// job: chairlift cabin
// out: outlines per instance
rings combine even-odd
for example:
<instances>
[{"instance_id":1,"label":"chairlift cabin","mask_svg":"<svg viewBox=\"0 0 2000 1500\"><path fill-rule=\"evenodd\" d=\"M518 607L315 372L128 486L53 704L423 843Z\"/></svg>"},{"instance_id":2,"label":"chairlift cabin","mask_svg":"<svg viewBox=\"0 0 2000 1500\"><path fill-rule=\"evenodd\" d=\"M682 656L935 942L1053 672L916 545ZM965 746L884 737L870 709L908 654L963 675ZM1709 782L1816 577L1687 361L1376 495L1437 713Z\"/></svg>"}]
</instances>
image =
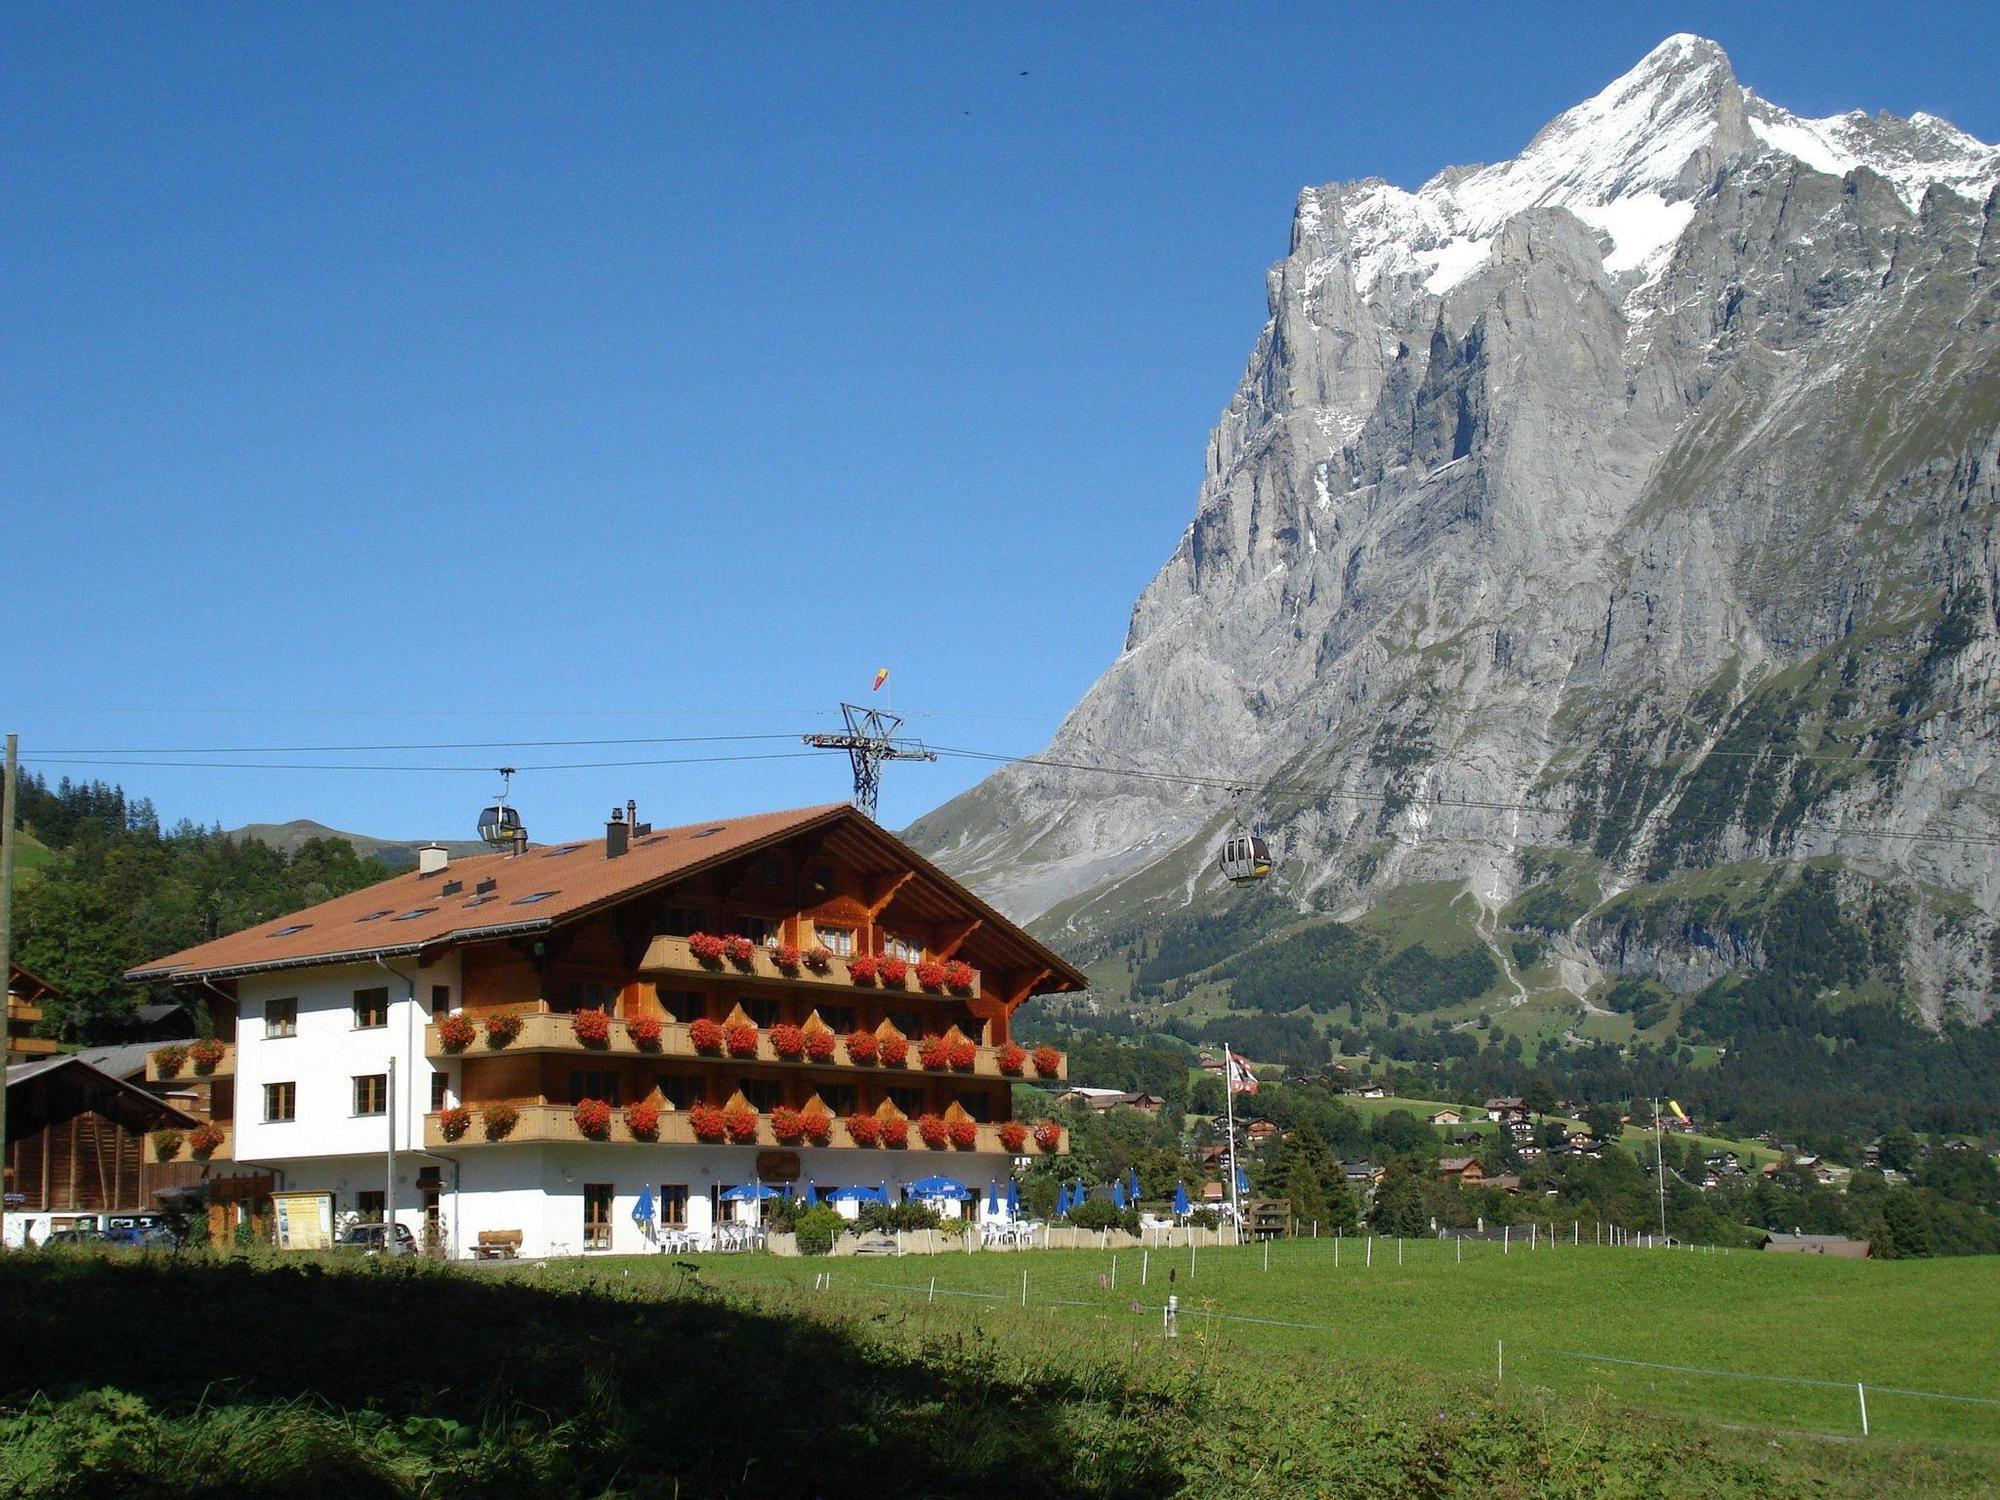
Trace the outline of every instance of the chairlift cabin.
<instances>
[{"instance_id":1,"label":"chairlift cabin","mask_svg":"<svg viewBox=\"0 0 2000 1500\"><path fill-rule=\"evenodd\" d=\"M1250 832L1236 831L1225 840L1219 869L1226 878L1236 885L1250 885L1267 878L1272 866L1268 843L1262 836Z\"/></svg>"},{"instance_id":2,"label":"chairlift cabin","mask_svg":"<svg viewBox=\"0 0 2000 1500\"><path fill-rule=\"evenodd\" d=\"M478 830L480 838L490 846L497 849L507 847L524 828L518 809L502 804L486 807L479 817Z\"/></svg>"}]
</instances>

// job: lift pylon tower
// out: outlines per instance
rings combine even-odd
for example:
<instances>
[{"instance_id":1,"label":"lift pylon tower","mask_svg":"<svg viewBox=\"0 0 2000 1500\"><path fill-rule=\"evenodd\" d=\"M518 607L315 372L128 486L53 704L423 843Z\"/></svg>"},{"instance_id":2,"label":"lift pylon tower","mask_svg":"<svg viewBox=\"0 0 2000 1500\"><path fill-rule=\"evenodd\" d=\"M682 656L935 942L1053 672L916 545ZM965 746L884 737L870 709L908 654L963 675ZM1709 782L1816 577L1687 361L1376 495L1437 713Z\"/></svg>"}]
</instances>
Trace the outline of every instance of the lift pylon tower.
<instances>
[{"instance_id":1,"label":"lift pylon tower","mask_svg":"<svg viewBox=\"0 0 2000 1500\"><path fill-rule=\"evenodd\" d=\"M853 804L873 821L877 819L877 806L883 763L894 760L935 761L938 755L918 741L897 739L896 734L903 722L900 717L878 710L845 703L840 705L847 726L846 733L809 734L802 737L805 744L816 748L844 750L849 754L853 772Z\"/></svg>"}]
</instances>

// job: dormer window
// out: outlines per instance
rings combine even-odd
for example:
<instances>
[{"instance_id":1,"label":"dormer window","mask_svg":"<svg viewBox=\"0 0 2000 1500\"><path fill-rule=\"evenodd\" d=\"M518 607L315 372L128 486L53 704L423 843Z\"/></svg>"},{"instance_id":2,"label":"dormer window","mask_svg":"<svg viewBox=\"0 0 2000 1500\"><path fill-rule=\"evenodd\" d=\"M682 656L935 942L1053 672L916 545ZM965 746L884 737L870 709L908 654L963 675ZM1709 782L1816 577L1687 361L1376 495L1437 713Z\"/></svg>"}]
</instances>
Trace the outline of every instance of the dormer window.
<instances>
[{"instance_id":1,"label":"dormer window","mask_svg":"<svg viewBox=\"0 0 2000 1500\"><path fill-rule=\"evenodd\" d=\"M855 932L850 928L816 925L816 935L818 942L834 955L843 958L852 958L855 953Z\"/></svg>"},{"instance_id":2,"label":"dormer window","mask_svg":"<svg viewBox=\"0 0 2000 1500\"><path fill-rule=\"evenodd\" d=\"M919 941L897 936L887 936L884 941L883 950L885 956L901 959L914 964L922 961L924 956L923 944Z\"/></svg>"}]
</instances>

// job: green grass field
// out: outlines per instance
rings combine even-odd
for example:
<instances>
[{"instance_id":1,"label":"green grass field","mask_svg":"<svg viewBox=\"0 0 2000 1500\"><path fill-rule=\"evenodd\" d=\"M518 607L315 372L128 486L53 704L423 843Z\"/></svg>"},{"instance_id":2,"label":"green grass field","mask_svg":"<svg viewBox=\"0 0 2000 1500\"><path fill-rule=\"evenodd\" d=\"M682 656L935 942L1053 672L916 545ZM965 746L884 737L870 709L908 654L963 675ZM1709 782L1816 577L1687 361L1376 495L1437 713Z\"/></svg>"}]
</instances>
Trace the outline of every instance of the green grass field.
<instances>
[{"instance_id":1,"label":"green grass field","mask_svg":"<svg viewBox=\"0 0 2000 1500\"><path fill-rule=\"evenodd\" d=\"M1274 1242L1266 1271L1261 1247L1196 1251L1151 1252L1141 1286L1141 1253L1119 1251L1114 1290L1111 1254L1079 1251L835 1259L700 1256L704 1276L725 1287L807 1286L830 1270L835 1296L881 1300L958 1322L990 1310L1018 1315L1024 1272L1030 1313L1098 1343L1158 1338L1169 1269L1182 1306L1181 1336L1278 1358L1492 1379L1504 1341L1504 1382L1731 1424L1858 1438L1857 1381L1866 1382L1872 1440L1968 1444L2000 1452L2000 1262L1989 1258L1876 1263L1744 1252L1547 1247L1412 1240L1374 1240L1348 1239L1337 1247L1329 1239ZM654 1259L617 1262L619 1274L642 1278L680 1274Z\"/></svg>"}]
</instances>

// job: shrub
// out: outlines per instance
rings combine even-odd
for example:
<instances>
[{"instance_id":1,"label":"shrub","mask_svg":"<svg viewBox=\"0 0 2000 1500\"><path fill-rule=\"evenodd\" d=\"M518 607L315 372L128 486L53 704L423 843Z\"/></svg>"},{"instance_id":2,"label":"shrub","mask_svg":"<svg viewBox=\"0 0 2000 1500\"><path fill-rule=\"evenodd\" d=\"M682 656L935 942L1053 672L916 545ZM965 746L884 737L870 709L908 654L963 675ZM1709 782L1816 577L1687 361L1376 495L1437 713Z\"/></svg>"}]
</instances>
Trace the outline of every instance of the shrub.
<instances>
[{"instance_id":1,"label":"shrub","mask_svg":"<svg viewBox=\"0 0 2000 1500\"><path fill-rule=\"evenodd\" d=\"M503 1048L518 1038L523 1024L519 1016L509 1013L488 1017L484 1022L489 1048Z\"/></svg>"},{"instance_id":2,"label":"shrub","mask_svg":"<svg viewBox=\"0 0 2000 1500\"><path fill-rule=\"evenodd\" d=\"M858 985L869 985L875 983L878 971L878 962L873 956L864 954L851 958L846 962L850 981Z\"/></svg>"},{"instance_id":3,"label":"shrub","mask_svg":"<svg viewBox=\"0 0 2000 1500\"><path fill-rule=\"evenodd\" d=\"M960 960L951 960L944 965L944 983L947 988L956 993L969 993L976 983L976 972L970 964Z\"/></svg>"},{"instance_id":4,"label":"shrub","mask_svg":"<svg viewBox=\"0 0 2000 1500\"><path fill-rule=\"evenodd\" d=\"M1011 1077L1020 1077L1024 1072L1028 1056L1025 1050L1016 1044L1008 1043L999 1050L996 1059L999 1069L1003 1075Z\"/></svg>"},{"instance_id":5,"label":"shrub","mask_svg":"<svg viewBox=\"0 0 2000 1500\"><path fill-rule=\"evenodd\" d=\"M944 989L945 979L944 965L936 961L925 961L916 965L915 972L919 986L927 991L936 992Z\"/></svg>"},{"instance_id":6,"label":"shrub","mask_svg":"<svg viewBox=\"0 0 2000 1500\"><path fill-rule=\"evenodd\" d=\"M1218 1210L1206 1208L1192 1210L1188 1217L1188 1224L1193 1227L1213 1230L1220 1227L1221 1216Z\"/></svg>"},{"instance_id":7,"label":"shrub","mask_svg":"<svg viewBox=\"0 0 2000 1500\"><path fill-rule=\"evenodd\" d=\"M939 1228L943 1221L937 1209L919 1199L893 1204L869 1203L862 1205L856 1223L864 1230L885 1232L934 1230Z\"/></svg>"},{"instance_id":8,"label":"shrub","mask_svg":"<svg viewBox=\"0 0 2000 1500\"><path fill-rule=\"evenodd\" d=\"M789 975L798 973L801 962L800 950L794 945L781 943L772 953L774 963L781 972Z\"/></svg>"},{"instance_id":9,"label":"shrub","mask_svg":"<svg viewBox=\"0 0 2000 1500\"><path fill-rule=\"evenodd\" d=\"M729 1055L740 1058L754 1058L758 1051L758 1029L746 1020L727 1024L724 1029L724 1039Z\"/></svg>"},{"instance_id":10,"label":"shrub","mask_svg":"<svg viewBox=\"0 0 2000 1500\"><path fill-rule=\"evenodd\" d=\"M743 1106L724 1108L724 1129L731 1141L740 1144L754 1141L757 1133L758 1117L755 1111Z\"/></svg>"},{"instance_id":11,"label":"shrub","mask_svg":"<svg viewBox=\"0 0 2000 1500\"><path fill-rule=\"evenodd\" d=\"M449 1107L439 1112L440 1133L447 1142L454 1142L460 1139L470 1127L472 1115L470 1109L463 1105Z\"/></svg>"},{"instance_id":12,"label":"shrub","mask_svg":"<svg viewBox=\"0 0 2000 1500\"><path fill-rule=\"evenodd\" d=\"M224 1044L212 1038L204 1038L193 1043L188 1050L188 1056L196 1074L205 1076L211 1074L221 1063L227 1052Z\"/></svg>"},{"instance_id":13,"label":"shrub","mask_svg":"<svg viewBox=\"0 0 2000 1500\"><path fill-rule=\"evenodd\" d=\"M162 1162L173 1160L178 1156L182 1148L184 1140L182 1132L177 1129L164 1129L154 1133L152 1139L157 1157Z\"/></svg>"},{"instance_id":14,"label":"shrub","mask_svg":"<svg viewBox=\"0 0 2000 1500\"><path fill-rule=\"evenodd\" d=\"M696 960L709 967L719 966L727 950L725 940L721 937L701 932L689 934L688 941L691 954Z\"/></svg>"},{"instance_id":15,"label":"shrub","mask_svg":"<svg viewBox=\"0 0 2000 1500\"><path fill-rule=\"evenodd\" d=\"M909 965L905 959L892 956L882 956L879 961L879 973L882 984L889 987L899 987L903 985L908 975Z\"/></svg>"},{"instance_id":16,"label":"shrub","mask_svg":"<svg viewBox=\"0 0 2000 1500\"><path fill-rule=\"evenodd\" d=\"M875 1035L865 1030L856 1030L845 1038L845 1046L850 1061L856 1064L871 1064L876 1061L878 1054L878 1044Z\"/></svg>"},{"instance_id":17,"label":"shrub","mask_svg":"<svg viewBox=\"0 0 2000 1500\"><path fill-rule=\"evenodd\" d=\"M482 1112L484 1134L488 1140L503 1140L515 1127L519 1119L519 1109L511 1103L501 1102L485 1106Z\"/></svg>"},{"instance_id":18,"label":"shrub","mask_svg":"<svg viewBox=\"0 0 2000 1500\"><path fill-rule=\"evenodd\" d=\"M661 1113L659 1106L648 1102L639 1102L627 1106L624 1111L624 1119L629 1132L635 1140L654 1141L658 1136Z\"/></svg>"},{"instance_id":19,"label":"shrub","mask_svg":"<svg viewBox=\"0 0 2000 1500\"><path fill-rule=\"evenodd\" d=\"M821 1203L806 1209L794 1218L793 1227L800 1255L820 1255L829 1253L837 1237L847 1226L838 1211Z\"/></svg>"},{"instance_id":20,"label":"shrub","mask_svg":"<svg viewBox=\"0 0 2000 1500\"><path fill-rule=\"evenodd\" d=\"M941 1116L927 1112L918 1117L916 1124L919 1135L927 1147L934 1149L942 1149L947 1145L949 1137L946 1123Z\"/></svg>"},{"instance_id":21,"label":"shrub","mask_svg":"<svg viewBox=\"0 0 2000 1500\"><path fill-rule=\"evenodd\" d=\"M881 1138L879 1123L872 1115L857 1114L846 1118L845 1125L848 1135L855 1145L864 1147L877 1145Z\"/></svg>"},{"instance_id":22,"label":"shrub","mask_svg":"<svg viewBox=\"0 0 2000 1500\"><path fill-rule=\"evenodd\" d=\"M900 1067L905 1064L909 1053L909 1044L907 1038L892 1028L889 1034L878 1038L878 1054L883 1065L891 1067Z\"/></svg>"},{"instance_id":23,"label":"shrub","mask_svg":"<svg viewBox=\"0 0 2000 1500\"><path fill-rule=\"evenodd\" d=\"M921 1067L928 1070L940 1070L945 1068L949 1062L950 1050L949 1044L943 1037L930 1037L924 1039L919 1046L918 1055Z\"/></svg>"},{"instance_id":24,"label":"shrub","mask_svg":"<svg viewBox=\"0 0 2000 1500\"><path fill-rule=\"evenodd\" d=\"M190 1132L187 1139L190 1154L196 1159L206 1161L223 1145L226 1138L223 1130L209 1122L203 1122Z\"/></svg>"},{"instance_id":25,"label":"shrub","mask_svg":"<svg viewBox=\"0 0 2000 1500\"><path fill-rule=\"evenodd\" d=\"M586 1138L602 1141L608 1134L613 1110L608 1102L600 1099L586 1098L576 1105L573 1112L575 1123Z\"/></svg>"},{"instance_id":26,"label":"shrub","mask_svg":"<svg viewBox=\"0 0 2000 1500\"><path fill-rule=\"evenodd\" d=\"M835 1034L829 1029L821 1027L807 1032L804 1039L805 1051L809 1059L816 1062L829 1062L834 1058L837 1041Z\"/></svg>"},{"instance_id":27,"label":"shrub","mask_svg":"<svg viewBox=\"0 0 2000 1500\"><path fill-rule=\"evenodd\" d=\"M902 1148L907 1145L909 1133L909 1123L907 1119L899 1116L879 1120L879 1132L882 1145L892 1148Z\"/></svg>"},{"instance_id":28,"label":"shrub","mask_svg":"<svg viewBox=\"0 0 2000 1500\"><path fill-rule=\"evenodd\" d=\"M961 1039L949 1045L948 1060L951 1068L958 1071L972 1071L976 1064L978 1051L976 1043L966 1039Z\"/></svg>"},{"instance_id":29,"label":"shrub","mask_svg":"<svg viewBox=\"0 0 2000 1500\"><path fill-rule=\"evenodd\" d=\"M969 1120L957 1120L949 1122L947 1129L951 1144L958 1149L967 1150L973 1149L977 1143L978 1128L976 1122Z\"/></svg>"},{"instance_id":30,"label":"shrub","mask_svg":"<svg viewBox=\"0 0 2000 1500\"><path fill-rule=\"evenodd\" d=\"M689 1029L690 1043L698 1053L717 1054L722 1051L725 1040L723 1028L720 1024L709 1018L699 1018L691 1023Z\"/></svg>"},{"instance_id":31,"label":"shrub","mask_svg":"<svg viewBox=\"0 0 2000 1500\"><path fill-rule=\"evenodd\" d=\"M1135 1235L1139 1233L1139 1216L1136 1209L1120 1210L1111 1203L1098 1200L1088 1200L1071 1211L1069 1220L1074 1226L1088 1230L1119 1229Z\"/></svg>"},{"instance_id":32,"label":"shrub","mask_svg":"<svg viewBox=\"0 0 2000 1500\"><path fill-rule=\"evenodd\" d=\"M643 1015L627 1020L626 1027L628 1035L639 1050L656 1051L660 1047L663 1031L663 1019L656 1015Z\"/></svg>"},{"instance_id":33,"label":"shrub","mask_svg":"<svg viewBox=\"0 0 2000 1500\"><path fill-rule=\"evenodd\" d=\"M573 1032L578 1040L586 1046L608 1046L611 1027L611 1017L606 1010L598 1008L575 1011L572 1017Z\"/></svg>"},{"instance_id":34,"label":"shrub","mask_svg":"<svg viewBox=\"0 0 2000 1500\"><path fill-rule=\"evenodd\" d=\"M692 1106L688 1113L691 1129L698 1141L713 1142L723 1139L727 1128L724 1111L718 1106L703 1103Z\"/></svg>"},{"instance_id":35,"label":"shrub","mask_svg":"<svg viewBox=\"0 0 2000 1500\"><path fill-rule=\"evenodd\" d=\"M805 1118L800 1110L787 1106L780 1106L771 1112L772 1132L782 1144L795 1144L802 1139L805 1133Z\"/></svg>"},{"instance_id":36,"label":"shrub","mask_svg":"<svg viewBox=\"0 0 2000 1500\"><path fill-rule=\"evenodd\" d=\"M748 938L740 935L730 934L723 939L725 956L739 968L750 968L754 961L757 946Z\"/></svg>"},{"instance_id":37,"label":"shrub","mask_svg":"<svg viewBox=\"0 0 2000 1500\"><path fill-rule=\"evenodd\" d=\"M1020 1154L1025 1146L1029 1133L1027 1126L1020 1122L1011 1120L1000 1124L998 1132L1000 1141L1005 1150L1013 1154Z\"/></svg>"},{"instance_id":38,"label":"shrub","mask_svg":"<svg viewBox=\"0 0 2000 1500\"><path fill-rule=\"evenodd\" d=\"M461 1013L451 1013L441 1018L436 1024L441 1046L448 1052L459 1052L470 1046L476 1038L478 1029L472 1018Z\"/></svg>"},{"instance_id":39,"label":"shrub","mask_svg":"<svg viewBox=\"0 0 2000 1500\"><path fill-rule=\"evenodd\" d=\"M164 1079L177 1078L188 1060L188 1048L180 1044L171 1044L157 1049L150 1055L159 1076Z\"/></svg>"},{"instance_id":40,"label":"shrub","mask_svg":"<svg viewBox=\"0 0 2000 1500\"><path fill-rule=\"evenodd\" d=\"M1044 1044L1035 1048L1032 1057L1037 1074L1043 1077L1054 1077L1059 1073L1061 1066L1061 1054L1052 1046Z\"/></svg>"},{"instance_id":41,"label":"shrub","mask_svg":"<svg viewBox=\"0 0 2000 1500\"><path fill-rule=\"evenodd\" d=\"M804 1034L799 1026L788 1023L782 1023L771 1028L769 1032L772 1050L778 1057L789 1060L796 1060L803 1054L805 1042Z\"/></svg>"},{"instance_id":42,"label":"shrub","mask_svg":"<svg viewBox=\"0 0 2000 1500\"><path fill-rule=\"evenodd\" d=\"M826 1145L830 1143L833 1123L831 1115L824 1112L808 1110L804 1114L804 1127L806 1138L816 1145Z\"/></svg>"},{"instance_id":43,"label":"shrub","mask_svg":"<svg viewBox=\"0 0 2000 1500\"><path fill-rule=\"evenodd\" d=\"M1061 1144L1061 1126L1053 1120L1045 1120L1038 1123L1033 1127L1032 1134L1038 1146L1046 1152L1055 1152Z\"/></svg>"}]
</instances>

